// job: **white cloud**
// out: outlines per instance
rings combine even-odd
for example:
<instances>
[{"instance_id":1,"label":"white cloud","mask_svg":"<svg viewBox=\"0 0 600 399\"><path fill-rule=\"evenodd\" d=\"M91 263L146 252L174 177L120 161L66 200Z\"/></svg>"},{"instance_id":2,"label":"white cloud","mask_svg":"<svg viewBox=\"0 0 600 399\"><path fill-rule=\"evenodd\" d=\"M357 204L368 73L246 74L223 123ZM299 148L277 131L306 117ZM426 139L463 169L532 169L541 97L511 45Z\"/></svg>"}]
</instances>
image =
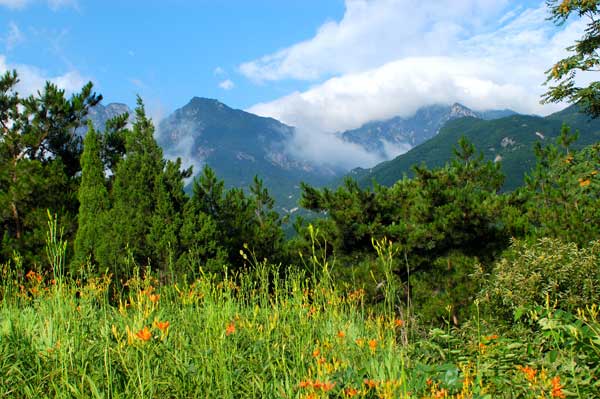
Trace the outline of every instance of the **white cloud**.
<instances>
[{"instance_id":1,"label":"white cloud","mask_svg":"<svg viewBox=\"0 0 600 399\"><path fill-rule=\"evenodd\" d=\"M14 22L10 22L9 25L8 33L3 41L4 41L7 52L11 50L19 44L25 40L24 36L18 26Z\"/></svg>"},{"instance_id":2,"label":"white cloud","mask_svg":"<svg viewBox=\"0 0 600 399\"><path fill-rule=\"evenodd\" d=\"M48 4L51 9L56 10L60 8L66 8L70 7L75 9L79 9L79 4L77 0L48 0Z\"/></svg>"},{"instance_id":3,"label":"white cloud","mask_svg":"<svg viewBox=\"0 0 600 399\"><path fill-rule=\"evenodd\" d=\"M346 0L346 10L341 22L328 22L321 26L314 37L262 58L242 64L239 69L245 76L258 81L278 80L287 78L313 80L326 75L352 73L379 66L402 57L421 56L446 55L456 41L479 29L507 5L508 0L441 0L433 1L411 0Z\"/></svg>"},{"instance_id":4,"label":"white cloud","mask_svg":"<svg viewBox=\"0 0 600 399\"><path fill-rule=\"evenodd\" d=\"M22 8L30 1L28 0L0 0L0 6L4 6L13 9L17 9Z\"/></svg>"},{"instance_id":5,"label":"white cloud","mask_svg":"<svg viewBox=\"0 0 600 399\"><path fill-rule=\"evenodd\" d=\"M234 88L235 87L235 83L231 80L229 79L227 79L219 83L219 87L224 90L230 90Z\"/></svg>"},{"instance_id":6,"label":"white cloud","mask_svg":"<svg viewBox=\"0 0 600 399\"><path fill-rule=\"evenodd\" d=\"M213 74L216 76L220 76L225 74L226 73L224 69L222 67L218 66L214 69Z\"/></svg>"},{"instance_id":7,"label":"white cloud","mask_svg":"<svg viewBox=\"0 0 600 399\"><path fill-rule=\"evenodd\" d=\"M18 76L20 81L16 88L20 95L25 96L41 91L44 87L47 81L54 83L60 88L65 90L69 94L77 92L81 90L82 86L86 84L90 79L83 76L77 71L73 70L57 76L52 76L40 69L30 65L10 64L7 61L5 56L0 55L0 76L13 69L17 70Z\"/></svg>"},{"instance_id":8,"label":"white cloud","mask_svg":"<svg viewBox=\"0 0 600 399\"><path fill-rule=\"evenodd\" d=\"M79 4L77 0L47 0L46 3L52 10L56 10L60 8L65 8L69 7L77 9L79 8ZM34 2L34 0L0 0L0 5L12 9L21 9L30 4Z\"/></svg>"},{"instance_id":9,"label":"white cloud","mask_svg":"<svg viewBox=\"0 0 600 399\"><path fill-rule=\"evenodd\" d=\"M547 18L547 11L543 2L533 8L515 7L509 11L500 6L506 2L455 0L413 4L412 0L383 0L377 1L347 0L347 9L343 20L338 23L329 22L322 27L314 38L292 46L278 53L242 66L241 71L251 78L264 81L291 78L308 79L335 74L305 91L295 92L270 102L255 104L248 111L264 116L270 116L300 128L297 133L308 137L295 139L297 143L310 142L313 148L322 142L332 149L331 141L337 139L331 133L357 127L369 121L411 115L420 107L437 103L446 104L458 102L476 110L509 108L522 113L547 114L562 108L565 104L540 105L540 96L544 91L545 71L555 62L567 54L565 48L582 35L587 21L574 20L557 29ZM497 18L493 29L481 27L488 18ZM589 82L594 75L581 77L581 82ZM390 39L387 35L394 30L399 34ZM393 6L406 6L395 13ZM375 22L395 26L381 27ZM461 15L467 23L458 23ZM367 16L362 23L359 15ZM338 151L345 151L346 147L340 146ZM448 9L448 15L439 14Z\"/></svg>"}]
</instances>

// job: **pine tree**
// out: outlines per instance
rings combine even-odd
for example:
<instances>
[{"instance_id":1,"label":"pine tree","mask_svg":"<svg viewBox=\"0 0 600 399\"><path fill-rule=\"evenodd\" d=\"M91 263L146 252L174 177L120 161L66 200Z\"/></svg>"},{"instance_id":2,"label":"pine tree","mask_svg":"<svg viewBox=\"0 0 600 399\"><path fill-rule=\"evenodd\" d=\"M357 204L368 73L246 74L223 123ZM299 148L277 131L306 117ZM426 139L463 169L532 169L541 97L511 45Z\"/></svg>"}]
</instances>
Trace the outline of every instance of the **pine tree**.
<instances>
[{"instance_id":1,"label":"pine tree","mask_svg":"<svg viewBox=\"0 0 600 399\"><path fill-rule=\"evenodd\" d=\"M91 122L89 122L86 136L83 143L84 147L81 159L82 176L78 194L79 203L78 228L75 240L73 266L79 266L89 258L93 265L98 261L98 248L102 245L101 238L104 234L106 227L104 223L109 206L108 194L105 184L104 168L101 157L100 139Z\"/></svg>"},{"instance_id":2,"label":"pine tree","mask_svg":"<svg viewBox=\"0 0 600 399\"><path fill-rule=\"evenodd\" d=\"M81 140L75 133L89 109L100 101L101 97L92 92L92 83L85 85L80 92L67 99L64 91L49 82L38 95L21 98L14 89L19 81L16 70L0 76L0 232L2 240L0 247L0 262L5 261L16 251L20 252L26 264L45 264L44 241L47 217L46 209L58 214L68 240L72 239L76 226L78 174L80 170Z\"/></svg>"},{"instance_id":3,"label":"pine tree","mask_svg":"<svg viewBox=\"0 0 600 399\"><path fill-rule=\"evenodd\" d=\"M600 63L600 24L597 18L600 13L600 0L546 0L547 5L550 9L551 17L557 25L562 24L572 16L585 17L588 23L583 36L567 49L571 55L558 61L546 72L547 78L546 84L554 81L556 86L551 86L543 97L542 103L553 103L565 101L579 104L582 110L595 118L600 116L600 82L596 81L590 83L584 87L577 86L576 77L578 73L593 72L599 71Z\"/></svg>"}]
</instances>

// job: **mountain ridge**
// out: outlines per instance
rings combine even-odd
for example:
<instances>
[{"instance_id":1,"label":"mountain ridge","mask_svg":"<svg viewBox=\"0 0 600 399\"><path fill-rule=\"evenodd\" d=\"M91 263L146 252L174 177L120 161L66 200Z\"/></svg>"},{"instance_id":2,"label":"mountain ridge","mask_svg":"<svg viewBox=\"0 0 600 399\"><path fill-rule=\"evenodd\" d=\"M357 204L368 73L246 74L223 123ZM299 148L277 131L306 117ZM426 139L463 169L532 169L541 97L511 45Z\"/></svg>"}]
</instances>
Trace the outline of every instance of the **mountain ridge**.
<instances>
[{"instance_id":1,"label":"mountain ridge","mask_svg":"<svg viewBox=\"0 0 600 399\"><path fill-rule=\"evenodd\" d=\"M516 113L510 110L474 111L458 102L451 105L435 104L419 108L411 117L396 116L385 120L367 122L360 127L339 133L339 137L348 142L356 143L368 151L377 153L382 159L389 160L436 136L445 123L451 120L469 116L485 119L493 119Z\"/></svg>"},{"instance_id":2,"label":"mountain ridge","mask_svg":"<svg viewBox=\"0 0 600 399\"><path fill-rule=\"evenodd\" d=\"M535 166L534 143L538 142L545 144L553 142L559 135L563 122L570 124L573 131L580 130L580 139L573 144L573 148L578 148L600 141L600 120L593 120L578 111L577 107L572 106L545 117L518 114L492 120L486 120L470 117L453 120L445 124L438 135L405 153L391 160L383 162L370 169L355 168L347 175L357 180L362 187L370 186L374 180L379 184L389 186L405 176L413 176L412 166L423 164L430 168L441 167L453 157L453 150L462 135L470 140L486 159L499 162L506 177L504 190L513 190L523 183L525 174Z\"/></svg>"}]
</instances>

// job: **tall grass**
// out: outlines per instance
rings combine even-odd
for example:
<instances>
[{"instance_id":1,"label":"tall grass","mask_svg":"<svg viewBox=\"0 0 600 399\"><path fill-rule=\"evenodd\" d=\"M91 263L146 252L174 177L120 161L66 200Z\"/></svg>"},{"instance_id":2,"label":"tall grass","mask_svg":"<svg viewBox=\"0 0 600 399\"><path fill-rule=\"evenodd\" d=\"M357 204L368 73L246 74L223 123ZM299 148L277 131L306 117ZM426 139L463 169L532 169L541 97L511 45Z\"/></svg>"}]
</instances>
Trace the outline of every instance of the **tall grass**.
<instances>
[{"instance_id":1,"label":"tall grass","mask_svg":"<svg viewBox=\"0 0 600 399\"><path fill-rule=\"evenodd\" d=\"M31 271L21 277L5 265L0 294L0 397L23 398L301 398L437 398L560 397L565 394L583 398L598 388L598 378L582 381L581 371L597 370L597 363L575 366L570 361L582 350L597 349L598 313L594 308L572 319L559 318L550 310L536 317L560 337L494 330L486 322L476 319L461 328L423 330L400 316L403 308L390 271L383 307L365 305L364 290L341 291L328 274L329 265L315 253L309 261L312 268L320 268L320 279L299 269L282 273L279 267L256 261L251 270L243 274L201 275L192 282L173 282L161 285L150 269L135 273L121 294L111 294L111 275L65 279L63 271L65 249L54 219L49 226L48 255L54 267L51 276ZM564 331L580 322L580 331L586 326L590 341L583 344ZM393 254L385 243L379 243L381 262L388 262Z\"/></svg>"}]
</instances>

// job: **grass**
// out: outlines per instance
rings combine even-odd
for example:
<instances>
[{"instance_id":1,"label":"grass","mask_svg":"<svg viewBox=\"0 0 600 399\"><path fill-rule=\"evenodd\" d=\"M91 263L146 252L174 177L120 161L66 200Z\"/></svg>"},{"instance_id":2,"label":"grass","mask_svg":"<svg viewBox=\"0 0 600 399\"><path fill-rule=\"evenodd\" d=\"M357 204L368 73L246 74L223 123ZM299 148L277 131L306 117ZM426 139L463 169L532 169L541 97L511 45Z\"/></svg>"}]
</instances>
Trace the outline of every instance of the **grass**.
<instances>
[{"instance_id":1,"label":"grass","mask_svg":"<svg viewBox=\"0 0 600 399\"><path fill-rule=\"evenodd\" d=\"M419 327L416 317L398 316L397 290L389 290L382 305L367 304L364 291L343 289L329 278L326 266L318 279L299 271L289 271L284 278L277 267L258 262L252 270L240 275L220 277L201 274L194 282L162 283L149 270L130 279L118 294L109 275L67 280L56 274L42 275L32 271L20 276L5 264L0 291L0 397L21 398L303 398L534 398L595 397L598 393L599 325L598 308L593 305L573 316L549 306L531 314L529 326L502 327L482 319L479 312L459 329L448 322L446 329ZM55 229L53 237L49 237L49 255L57 267L64 265L64 250ZM381 254L391 257L382 243Z\"/></svg>"}]
</instances>

